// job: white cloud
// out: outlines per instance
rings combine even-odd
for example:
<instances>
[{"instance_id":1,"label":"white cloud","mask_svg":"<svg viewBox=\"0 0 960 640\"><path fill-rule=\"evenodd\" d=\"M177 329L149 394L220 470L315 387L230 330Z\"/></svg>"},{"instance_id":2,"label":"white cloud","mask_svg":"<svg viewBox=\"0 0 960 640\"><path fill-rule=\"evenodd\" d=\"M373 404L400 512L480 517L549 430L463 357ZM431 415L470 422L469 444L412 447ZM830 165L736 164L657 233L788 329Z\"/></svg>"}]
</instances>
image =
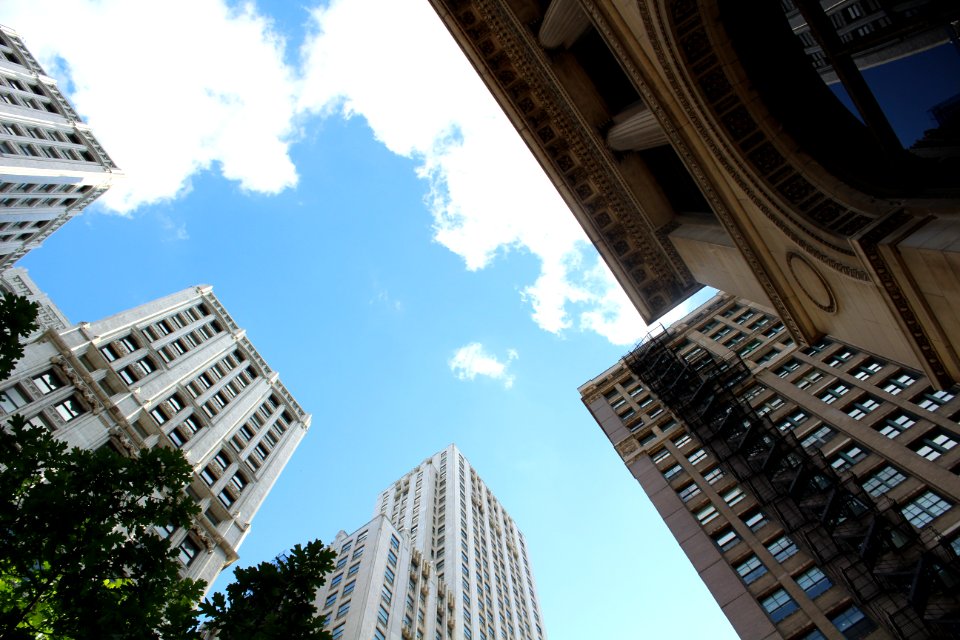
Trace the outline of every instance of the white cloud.
<instances>
[{"instance_id":1,"label":"white cloud","mask_svg":"<svg viewBox=\"0 0 960 640\"><path fill-rule=\"evenodd\" d=\"M314 26L303 47L303 86L300 107L313 112L363 116L378 139L393 152L419 161L418 174L429 183L428 203L434 218L435 240L462 257L468 270L484 269L497 255L513 250L528 251L541 261L540 275L521 293L531 306L534 321L545 330L559 334L572 328L594 331L621 345L641 337L645 325L589 244L584 233L429 4L423 0L334 0L329 7L313 10Z\"/></svg>"},{"instance_id":2,"label":"white cloud","mask_svg":"<svg viewBox=\"0 0 960 640\"><path fill-rule=\"evenodd\" d=\"M483 376L503 382L505 388L511 388L515 379L514 375L508 373L509 364L518 358L518 352L514 349L508 349L506 361L501 361L495 356L487 352L481 343L474 342L459 348L448 362L451 371L461 380L473 380L478 376Z\"/></svg>"},{"instance_id":3,"label":"white cloud","mask_svg":"<svg viewBox=\"0 0 960 640\"><path fill-rule=\"evenodd\" d=\"M296 79L294 70L283 63L284 41L250 3L230 8L224 0L170 0L155 3L120 0L73 0L67 4L57 0L5 0L0 9L0 22L16 29L47 71L65 85L72 83L71 99L125 175L100 201L113 210L126 213L141 205L172 198L189 191L191 175L216 166L226 178L238 181L243 189L273 194L297 183L297 174L287 149L295 131Z\"/></svg>"}]
</instances>

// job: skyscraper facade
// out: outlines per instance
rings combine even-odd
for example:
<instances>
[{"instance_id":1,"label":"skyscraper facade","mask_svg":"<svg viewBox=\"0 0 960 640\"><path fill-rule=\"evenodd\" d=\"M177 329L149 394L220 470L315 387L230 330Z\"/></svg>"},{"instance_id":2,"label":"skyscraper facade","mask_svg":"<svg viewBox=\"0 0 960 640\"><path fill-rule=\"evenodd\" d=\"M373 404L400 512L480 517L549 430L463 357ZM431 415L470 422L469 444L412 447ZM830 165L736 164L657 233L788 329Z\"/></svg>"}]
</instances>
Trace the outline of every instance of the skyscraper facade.
<instances>
[{"instance_id":1,"label":"skyscraper facade","mask_svg":"<svg viewBox=\"0 0 960 640\"><path fill-rule=\"evenodd\" d=\"M0 270L11 265L102 194L120 173L117 167L76 112L25 46L19 35L11 29L0 25Z\"/></svg>"},{"instance_id":2,"label":"skyscraper facade","mask_svg":"<svg viewBox=\"0 0 960 640\"><path fill-rule=\"evenodd\" d=\"M665 332L653 335L607 371L579 388L583 401L649 498L741 637L803 639L838 638L945 638L960 635L960 477L960 388L938 389L919 371L835 340L824 339L806 348L796 344L772 310L727 294L719 294Z\"/></svg>"},{"instance_id":3,"label":"skyscraper facade","mask_svg":"<svg viewBox=\"0 0 960 640\"><path fill-rule=\"evenodd\" d=\"M906 148L891 124L894 106L880 100L858 70L956 38L960 4L933 0L897 3L880 0L787 0L761 3L730 0L430 0L440 16L595 245L645 321L651 323L705 284L772 308L798 344L812 345L825 334L920 371L942 388L960 381L960 278L958 269L960 177L953 136L930 136L921 153ZM906 82L954 87L945 65L914 57L914 71L899 74L900 95L918 95ZM849 110L824 81L837 80L854 106Z\"/></svg>"},{"instance_id":4,"label":"skyscraper facade","mask_svg":"<svg viewBox=\"0 0 960 640\"><path fill-rule=\"evenodd\" d=\"M336 567L317 596L317 606L326 617L335 640L369 639L440 640L447 638L474 640L543 640L546 636L524 536L457 447L452 445L430 457L385 489L376 500L373 519L352 533L340 532L331 545L338 553Z\"/></svg>"},{"instance_id":5,"label":"skyscraper facade","mask_svg":"<svg viewBox=\"0 0 960 640\"><path fill-rule=\"evenodd\" d=\"M122 455L135 455L138 450L159 446L180 449L196 471L187 491L203 511L191 528L164 532L178 550L184 576L212 583L222 569L237 558L237 548L248 533L252 519L310 425L310 416L304 412L207 285L181 291L96 322L47 327L25 344L25 352L9 379L0 383L0 418L17 412L36 427L48 430L70 445L86 448L111 447ZM17 277L26 290L37 290L21 269ZM58 311L51 316L66 319Z\"/></svg>"}]
</instances>

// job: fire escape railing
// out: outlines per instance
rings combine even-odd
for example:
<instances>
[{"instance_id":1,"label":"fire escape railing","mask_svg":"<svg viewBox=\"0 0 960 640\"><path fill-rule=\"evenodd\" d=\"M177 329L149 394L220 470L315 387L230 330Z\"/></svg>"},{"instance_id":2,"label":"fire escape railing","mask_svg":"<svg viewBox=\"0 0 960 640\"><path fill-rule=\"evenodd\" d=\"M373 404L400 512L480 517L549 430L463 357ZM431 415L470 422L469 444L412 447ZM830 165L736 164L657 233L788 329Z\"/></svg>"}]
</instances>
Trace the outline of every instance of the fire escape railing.
<instances>
[{"instance_id":1,"label":"fire escape railing","mask_svg":"<svg viewBox=\"0 0 960 640\"><path fill-rule=\"evenodd\" d=\"M767 417L759 415L742 395L743 384L751 379L750 370L736 354L722 359L704 350L689 362L670 346L669 332L649 337L623 359L625 363L691 431L725 468L753 493L761 507L783 526L834 582L845 586L857 604L897 638L960 638L960 559L932 528L918 532L907 522L896 501L869 496L850 473L838 473L819 451L807 451L792 432L781 432Z\"/></svg>"}]
</instances>

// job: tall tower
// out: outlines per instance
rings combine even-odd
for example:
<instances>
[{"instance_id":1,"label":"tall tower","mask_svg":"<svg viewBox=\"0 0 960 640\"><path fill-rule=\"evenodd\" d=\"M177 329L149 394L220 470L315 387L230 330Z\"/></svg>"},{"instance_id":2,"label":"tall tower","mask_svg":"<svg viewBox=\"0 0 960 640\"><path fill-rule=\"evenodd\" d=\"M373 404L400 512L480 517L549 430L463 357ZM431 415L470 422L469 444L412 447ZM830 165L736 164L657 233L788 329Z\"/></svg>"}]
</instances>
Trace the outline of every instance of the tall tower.
<instances>
[{"instance_id":1,"label":"tall tower","mask_svg":"<svg viewBox=\"0 0 960 640\"><path fill-rule=\"evenodd\" d=\"M27 49L16 32L0 25L0 270L10 266L103 193L120 172L87 126Z\"/></svg>"},{"instance_id":2,"label":"tall tower","mask_svg":"<svg viewBox=\"0 0 960 640\"><path fill-rule=\"evenodd\" d=\"M17 412L35 426L49 430L70 445L88 448L111 447L122 455L134 455L138 450L160 446L181 449L196 471L187 493L201 506L202 514L191 528L166 532L179 552L184 576L204 580L209 586L224 567L237 558L237 549L248 532L252 519L310 425L310 416L304 412L207 286L198 286L162 298L99 321L56 328L46 327L28 343L10 378L0 383L0 419ZM25 290L37 291L23 270L13 270Z\"/></svg>"},{"instance_id":3,"label":"tall tower","mask_svg":"<svg viewBox=\"0 0 960 640\"><path fill-rule=\"evenodd\" d=\"M830 639L945 638L960 635L958 597L960 590L960 460L960 388L937 389L921 372L836 340L824 339L804 349L796 344L770 309L721 293L662 334L651 337L607 371L580 387L583 401L645 492L738 633L744 638Z\"/></svg>"},{"instance_id":4,"label":"tall tower","mask_svg":"<svg viewBox=\"0 0 960 640\"><path fill-rule=\"evenodd\" d=\"M406 640L460 638L468 640L542 640L546 638L535 583L523 534L454 444L423 461L381 493L376 502L374 518L351 534L341 531L331 545L339 552L336 567L317 597L317 606L326 617L335 640L402 638Z\"/></svg>"}]
</instances>

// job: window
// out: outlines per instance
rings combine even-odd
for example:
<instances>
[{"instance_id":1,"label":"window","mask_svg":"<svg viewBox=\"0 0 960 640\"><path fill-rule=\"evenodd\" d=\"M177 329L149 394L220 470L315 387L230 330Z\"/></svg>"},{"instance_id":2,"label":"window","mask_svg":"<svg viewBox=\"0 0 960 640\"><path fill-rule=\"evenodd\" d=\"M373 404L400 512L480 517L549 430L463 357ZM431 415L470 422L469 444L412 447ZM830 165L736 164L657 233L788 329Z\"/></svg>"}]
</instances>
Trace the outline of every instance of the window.
<instances>
[{"instance_id":1,"label":"window","mask_svg":"<svg viewBox=\"0 0 960 640\"><path fill-rule=\"evenodd\" d=\"M868 360L858 368L854 376L861 381L866 380L883 369L884 364L877 360Z\"/></svg>"},{"instance_id":2,"label":"window","mask_svg":"<svg viewBox=\"0 0 960 640\"><path fill-rule=\"evenodd\" d=\"M908 373L901 372L887 379L883 386L883 390L893 395L896 395L917 381L917 378Z\"/></svg>"},{"instance_id":3,"label":"window","mask_svg":"<svg viewBox=\"0 0 960 640\"><path fill-rule=\"evenodd\" d=\"M722 471L719 467L715 467L710 470L706 471L703 476L707 483L712 485L719 481L724 475Z\"/></svg>"},{"instance_id":4,"label":"window","mask_svg":"<svg viewBox=\"0 0 960 640\"><path fill-rule=\"evenodd\" d=\"M803 424L810 417L804 410L797 410L797 411L786 417L776 426L781 432L791 431Z\"/></svg>"},{"instance_id":5,"label":"window","mask_svg":"<svg viewBox=\"0 0 960 640\"><path fill-rule=\"evenodd\" d=\"M931 461L936 459L943 455L957 445L956 435L950 432L941 429L937 429L929 432L919 439L910 444L910 448L919 455Z\"/></svg>"},{"instance_id":6,"label":"window","mask_svg":"<svg viewBox=\"0 0 960 640\"><path fill-rule=\"evenodd\" d=\"M378 611L378 621L385 626L387 625L389 616L388 612L381 604Z\"/></svg>"},{"instance_id":7,"label":"window","mask_svg":"<svg viewBox=\"0 0 960 640\"><path fill-rule=\"evenodd\" d=\"M812 567L807 570L795 578L797 583L811 599L815 598L823 593L832 586L831 582L823 572L817 567Z\"/></svg>"},{"instance_id":8,"label":"window","mask_svg":"<svg viewBox=\"0 0 960 640\"><path fill-rule=\"evenodd\" d=\"M842 348L827 360L826 364L831 367L837 367L851 360L858 352L848 348Z\"/></svg>"},{"instance_id":9,"label":"window","mask_svg":"<svg viewBox=\"0 0 960 640\"><path fill-rule=\"evenodd\" d=\"M671 479L683 471L682 465L677 464L663 472L664 479L670 480Z\"/></svg>"},{"instance_id":10,"label":"window","mask_svg":"<svg viewBox=\"0 0 960 640\"><path fill-rule=\"evenodd\" d=\"M756 555L752 555L746 560L734 568L745 584L750 584L758 579L767 573L767 569Z\"/></svg>"},{"instance_id":11,"label":"window","mask_svg":"<svg viewBox=\"0 0 960 640\"><path fill-rule=\"evenodd\" d=\"M674 440L674 445L679 448L681 448L692 441L692 437L688 434L683 434Z\"/></svg>"},{"instance_id":12,"label":"window","mask_svg":"<svg viewBox=\"0 0 960 640\"><path fill-rule=\"evenodd\" d=\"M333 630L331 634L331 640L341 640L343 636L345 628L345 623L342 623Z\"/></svg>"},{"instance_id":13,"label":"window","mask_svg":"<svg viewBox=\"0 0 960 640\"><path fill-rule=\"evenodd\" d=\"M388 561L390 565L395 567L397 563L397 557L395 553L391 550L388 549L388 556L387 554Z\"/></svg>"},{"instance_id":14,"label":"window","mask_svg":"<svg viewBox=\"0 0 960 640\"><path fill-rule=\"evenodd\" d=\"M735 487L722 496L727 505L732 507L742 501L747 496L741 487Z\"/></svg>"},{"instance_id":15,"label":"window","mask_svg":"<svg viewBox=\"0 0 960 640\"><path fill-rule=\"evenodd\" d=\"M654 463L658 464L671 456L671 453L666 449L662 449L656 453L652 458Z\"/></svg>"},{"instance_id":16,"label":"window","mask_svg":"<svg viewBox=\"0 0 960 640\"><path fill-rule=\"evenodd\" d=\"M898 412L889 415L884 421L875 426L881 434L891 439L895 438L909 428L915 425L917 418L911 414L904 412Z\"/></svg>"},{"instance_id":17,"label":"window","mask_svg":"<svg viewBox=\"0 0 960 640\"><path fill-rule=\"evenodd\" d=\"M847 640L858 640L865 637L875 629L876 625L859 610L855 605L852 605L837 615L831 618L831 621Z\"/></svg>"},{"instance_id":18,"label":"window","mask_svg":"<svg viewBox=\"0 0 960 640\"><path fill-rule=\"evenodd\" d=\"M64 422L69 422L86 412L79 400L76 396L72 396L54 406L56 412Z\"/></svg>"},{"instance_id":19,"label":"window","mask_svg":"<svg viewBox=\"0 0 960 640\"><path fill-rule=\"evenodd\" d=\"M768 523L768 521L763 512L758 509L753 509L742 516L743 522L754 532L756 532Z\"/></svg>"},{"instance_id":20,"label":"window","mask_svg":"<svg viewBox=\"0 0 960 640\"><path fill-rule=\"evenodd\" d=\"M328 607L332 605L336 601L338 594L334 593L328 597L325 602L324 607Z\"/></svg>"},{"instance_id":21,"label":"window","mask_svg":"<svg viewBox=\"0 0 960 640\"><path fill-rule=\"evenodd\" d=\"M357 564L352 565L348 571L347 576L351 576L355 575L358 571L359 569L360 563L355 563Z\"/></svg>"},{"instance_id":22,"label":"window","mask_svg":"<svg viewBox=\"0 0 960 640\"><path fill-rule=\"evenodd\" d=\"M200 551L200 547L189 535L181 544L178 549L178 556L181 563L185 566L190 566Z\"/></svg>"},{"instance_id":23,"label":"window","mask_svg":"<svg viewBox=\"0 0 960 640\"><path fill-rule=\"evenodd\" d=\"M848 469L868 456L869 452L856 444L853 444L835 454L831 460L831 466L838 472Z\"/></svg>"},{"instance_id":24,"label":"window","mask_svg":"<svg viewBox=\"0 0 960 640\"><path fill-rule=\"evenodd\" d=\"M740 538L732 528L728 527L712 536L715 543L723 553L735 546L740 542Z\"/></svg>"},{"instance_id":25,"label":"window","mask_svg":"<svg viewBox=\"0 0 960 640\"><path fill-rule=\"evenodd\" d=\"M768 550L778 562L782 562L797 553L798 549L796 545L788 536L784 535L767 545Z\"/></svg>"},{"instance_id":26,"label":"window","mask_svg":"<svg viewBox=\"0 0 960 640\"><path fill-rule=\"evenodd\" d=\"M805 374L795 382L795 386L801 389L806 389L824 377L818 370L814 369Z\"/></svg>"},{"instance_id":27,"label":"window","mask_svg":"<svg viewBox=\"0 0 960 640\"><path fill-rule=\"evenodd\" d=\"M706 459L707 455L704 449L699 449L695 451L688 456L688 460L692 465L696 465Z\"/></svg>"},{"instance_id":28,"label":"window","mask_svg":"<svg viewBox=\"0 0 960 640\"><path fill-rule=\"evenodd\" d=\"M854 403L847 408L847 414L855 420L860 420L880 406L880 402L871 396L867 395L859 401Z\"/></svg>"},{"instance_id":29,"label":"window","mask_svg":"<svg viewBox=\"0 0 960 640\"><path fill-rule=\"evenodd\" d=\"M798 606L794 600L782 588L775 591L761 601L761 604L770 618L774 623L779 622L797 610Z\"/></svg>"},{"instance_id":30,"label":"window","mask_svg":"<svg viewBox=\"0 0 960 640\"><path fill-rule=\"evenodd\" d=\"M850 388L846 385L842 383L837 383L831 387L823 391L818 397L818 398L828 405L833 403L842 396L849 392Z\"/></svg>"},{"instance_id":31,"label":"window","mask_svg":"<svg viewBox=\"0 0 960 640\"><path fill-rule=\"evenodd\" d=\"M687 502L697 495L701 493L700 487L694 483L690 483L681 489L677 492L682 501Z\"/></svg>"},{"instance_id":32,"label":"window","mask_svg":"<svg viewBox=\"0 0 960 640\"><path fill-rule=\"evenodd\" d=\"M932 491L927 491L906 505L901 510L906 519L914 526L919 529L924 527L931 522L938 516L949 510L953 505Z\"/></svg>"},{"instance_id":33,"label":"window","mask_svg":"<svg viewBox=\"0 0 960 640\"><path fill-rule=\"evenodd\" d=\"M343 577L343 573L340 573L333 578L330 583L330 587L334 587L338 586L341 582Z\"/></svg>"},{"instance_id":34,"label":"window","mask_svg":"<svg viewBox=\"0 0 960 640\"><path fill-rule=\"evenodd\" d=\"M801 445L805 448L820 448L834 438L836 434L830 427L822 426L813 431L801 441Z\"/></svg>"},{"instance_id":35,"label":"window","mask_svg":"<svg viewBox=\"0 0 960 640\"><path fill-rule=\"evenodd\" d=\"M696 513L696 517L702 527L704 526L719 516L717 509L712 504L707 506Z\"/></svg>"},{"instance_id":36,"label":"window","mask_svg":"<svg viewBox=\"0 0 960 640\"><path fill-rule=\"evenodd\" d=\"M33 378L33 383L35 384L42 394L46 395L62 387L63 383L53 370L48 370Z\"/></svg>"},{"instance_id":37,"label":"window","mask_svg":"<svg viewBox=\"0 0 960 640\"><path fill-rule=\"evenodd\" d=\"M351 593L354 589L356 585L356 581L352 581L348 583L344 587L343 591L343 595L345 596Z\"/></svg>"},{"instance_id":38,"label":"window","mask_svg":"<svg viewBox=\"0 0 960 640\"><path fill-rule=\"evenodd\" d=\"M929 411L933 412L940 408L940 407L954 398L954 394L944 391L937 391L930 393L923 393L912 400L921 407Z\"/></svg>"},{"instance_id":39,"label":"window","mask_svg":"<svg viewBox=\"0 0 960 640\"><path fill-rule=\"evenodd\" d=\"M886 493L904 481L907 477L895 467L887 465L869 476L862 484L863 489L872 496L877 497Z\"/></svg>"},{"instance_id":40,"label":"window","mask_svg":"<svg viewBox=\"0 0 960 640\"><path fill-rule=\"evenodd\" d=\"M812 356L820 353L824 351L828 348L833 344L830 340L826 339L822 339L821 341L803 350L803 353L806 355Z\"/></svg>"},{"instance_id":41,"label":"window","mask_svg":"<svg viewBox=\"0 0 960 640\"><path fill-rule=\"evenodd\" d=\"M18 386L12 386L0 393L0 409L5 413L14 413L18 409L26 405L30 402Z\"/></svg>"},{"instance_id":42,"label":"window","mask_svg":"<svg viewBox=\"0 0 960 640\"><path fill-rule=\"evenodd\" d=\"M339 608L337 612L336 618L338 619L342 617L348 613L350 607L350 603L349 601L342 604Z\"/></svg>"}]
</instances>

